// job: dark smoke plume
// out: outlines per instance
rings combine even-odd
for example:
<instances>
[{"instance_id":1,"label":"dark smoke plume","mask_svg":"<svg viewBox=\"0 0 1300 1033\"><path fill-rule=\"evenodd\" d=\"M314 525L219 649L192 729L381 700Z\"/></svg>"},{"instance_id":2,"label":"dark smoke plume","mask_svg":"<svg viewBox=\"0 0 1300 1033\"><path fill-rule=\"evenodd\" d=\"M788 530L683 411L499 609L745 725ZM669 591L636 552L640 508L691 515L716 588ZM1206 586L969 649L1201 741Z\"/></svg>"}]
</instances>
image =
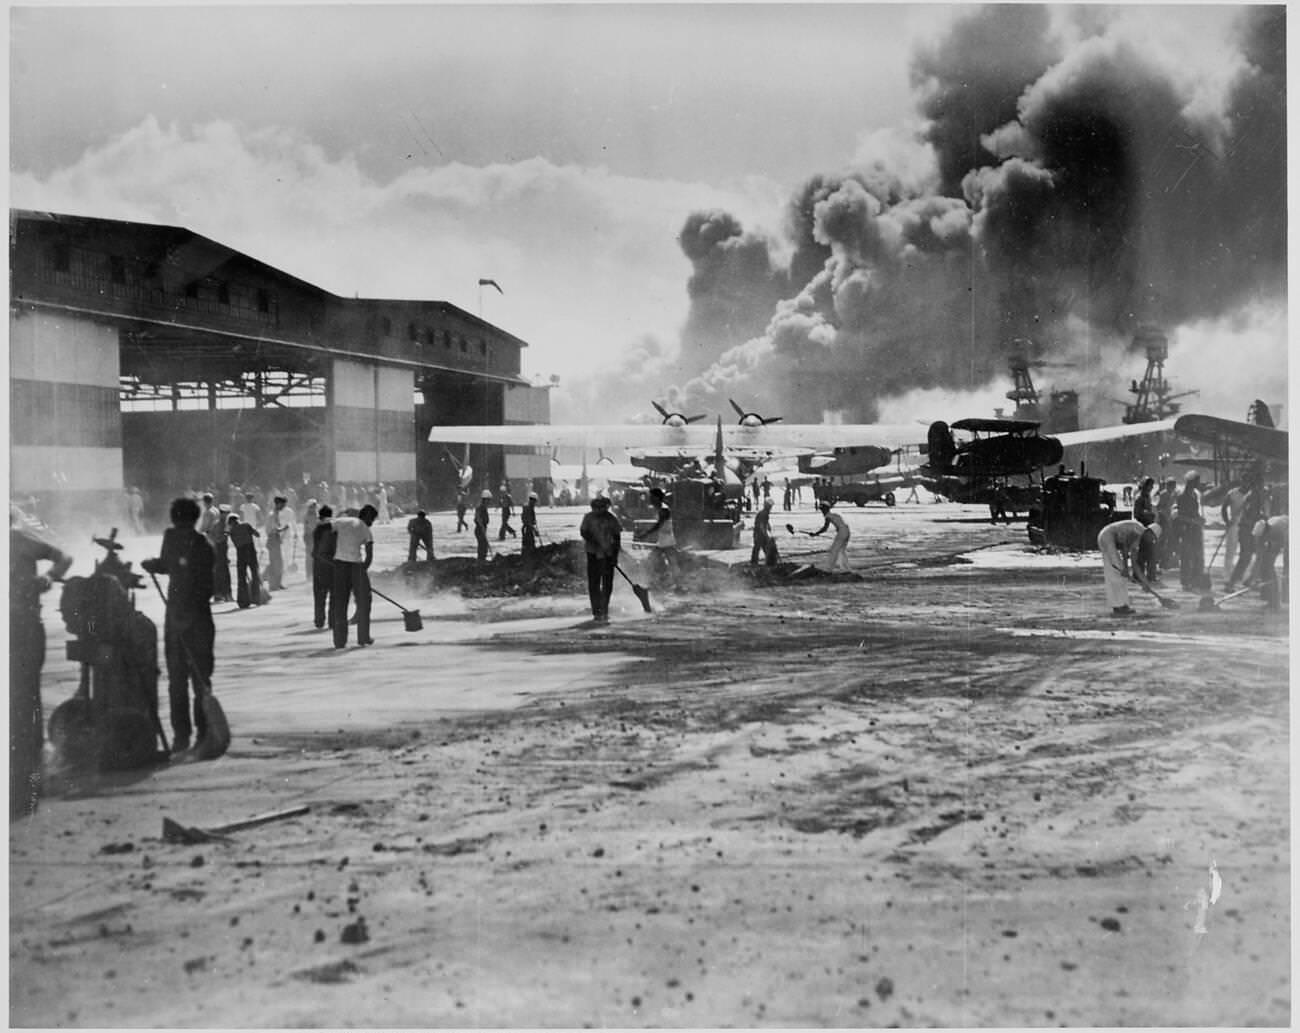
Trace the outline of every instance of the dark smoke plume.
<instances>
[{"instance_id":1,"label":"dark smoke plume","mask_svg":"<svg viewBox=\"0 0 1300 1033\"><path fill-rule=\"evenodd\" d=\"M1028 340L1036 356L1097 361L1097 341L1128 342L1139 324L1154 322L1173 334L1181 324L1230 314L1251 302L1280 303L1285 294L1285 7L1246 9L1228 84L1212 96L1111 26L1107 9L1083 9L1064 33L1042 6L1002 5L974 11L913 60L913 82L924 123L909 145L932 169L925 183L892 167L886 156L865 155L860 166L840 175L815 174L795 193L787 209L787 264L775 260L776 247L721 211L688 218L679 241L692 264L691 307L676 373L684 404L720 407L728 396L787 419L818 420L829 410L851 419L873 419L880 399L920 388L973 389L1004 377L1013 340Z\"/></svg>"}]
</instances>

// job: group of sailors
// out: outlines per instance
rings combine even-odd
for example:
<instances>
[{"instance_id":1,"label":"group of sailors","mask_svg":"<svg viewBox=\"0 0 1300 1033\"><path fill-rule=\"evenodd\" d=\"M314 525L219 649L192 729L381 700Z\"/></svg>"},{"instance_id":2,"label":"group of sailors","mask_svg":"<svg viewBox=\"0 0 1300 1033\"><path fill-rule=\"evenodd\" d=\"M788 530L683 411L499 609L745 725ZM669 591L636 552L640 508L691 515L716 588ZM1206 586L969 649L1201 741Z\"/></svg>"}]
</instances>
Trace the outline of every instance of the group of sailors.
<instances>
[{"instance_id":1,"label":"group of sailors","mask_svg":"<svg viewBox=\"0 0 1300 1033\"><path fill-rule=\"evenodd\" d=\"M1153 477L1143 477L1133 498L1133 518L1109 524L1099 533L1098 544L1103 558L1108 600L1116 616L1133 614L1128 597L1128 581L1134 579L1149 589L1161 582L1164 573L1177 568L1181 589L1206 593L1212 588L1212 573L1205 564L1204 528L1206 524L1203 493L1199 474L1192 470L1185 475L1181 489L1174 478L1166 478L1158 487ZM1268 609L1279 610L1289 579L1289 521L1284 493L1272 489L1258 466L1228 487L1219 507L1225 533L1211 558L1211 565L1223 551L1223 592L1231 595L1239 584L1250 588L1258 585ZM1284 562L1280 578L1274 570L1279 555Z\"/></svg>"}]
</instances>

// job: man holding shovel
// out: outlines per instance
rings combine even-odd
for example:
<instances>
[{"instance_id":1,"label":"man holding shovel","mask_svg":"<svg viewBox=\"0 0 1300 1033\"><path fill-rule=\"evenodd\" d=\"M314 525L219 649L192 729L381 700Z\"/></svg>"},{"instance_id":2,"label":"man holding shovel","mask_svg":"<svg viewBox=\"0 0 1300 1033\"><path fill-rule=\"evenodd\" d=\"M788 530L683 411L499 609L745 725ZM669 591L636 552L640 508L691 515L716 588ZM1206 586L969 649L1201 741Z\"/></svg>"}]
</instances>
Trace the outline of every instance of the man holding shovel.
<instances>
[{"instance_id":1,"label":"man holding shovel","mask_svg":"<svg viewBox=\"0 0 1300 1033\"><path fill-rule=\"evenodd\" d=\"M1108 523L1099 533L1097 541L1102 557L1106 596L1114 616L1129 616L1135 612L1130 605L1128 584L1130 575L1152 593L1156 594L1147 578L1148 557L1163 532L1158 522L1147 526L1134 518Z\"/></svg>"},{"instance_id":2,"label":"man holding shovel","mask_svg":"<svg viewBox=\"0 0 1300 1033\"><path fill-rule=\"evenodd\" d=\"M160 557L144 559L140 565L151 574L165 574L169 577L164 628L164 651L168 678L171 721L173 732L172 753L180 753L190 748L192 733L201 741L207 731L201 693L210 685L214 668L215 631L210 604L213 593L213 550L207 539L195 529L201 512L199 504L190 497L174 499L170 509L171 527L164 532ZM191 702L191 679L195 689L193 706Z\"/></svg>"},{"instance_id":3,"label":"man holding shovel","mask_svg":"<svg viewBox=\"0 0 1300 1033\"><path fill-rule=\"evenodd\" d=\"M370 633L370 615L372 601L368 570L373 558L373 537L371 528L378 514L377 507L367 503L360 510L357 516L340 516L333 519L335 542L331 613L334 648L342 649L348 644L348 606L350 597L356 597L357 639L359 645L367 646L373 643Z\"/></svg>"}]
</instances>

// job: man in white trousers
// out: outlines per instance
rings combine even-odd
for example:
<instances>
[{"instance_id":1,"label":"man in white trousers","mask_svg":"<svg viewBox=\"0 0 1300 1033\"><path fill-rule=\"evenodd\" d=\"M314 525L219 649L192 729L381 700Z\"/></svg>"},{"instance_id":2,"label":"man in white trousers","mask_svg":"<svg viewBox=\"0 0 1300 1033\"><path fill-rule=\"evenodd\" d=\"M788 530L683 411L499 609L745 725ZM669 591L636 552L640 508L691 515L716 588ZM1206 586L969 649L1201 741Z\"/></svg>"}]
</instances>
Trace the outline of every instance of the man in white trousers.
<instances>
[{"instance_id":1,"label":"man in white trousers","mask_svg":"<svg viewBox=\"0 0 1300 1033\"><path fill-rule=\"evenodd\" d=\"M1129 616L1135 612L1129 604L1129 575L1147 588L1151 587L1146 575L1148 550L1153 550L1163 531L1159 524L1144 525L1135 518L1108 523L1099 533L1097 541L1102 558L1106 597L1114 616Z\"/></svg>"}]
</instances>

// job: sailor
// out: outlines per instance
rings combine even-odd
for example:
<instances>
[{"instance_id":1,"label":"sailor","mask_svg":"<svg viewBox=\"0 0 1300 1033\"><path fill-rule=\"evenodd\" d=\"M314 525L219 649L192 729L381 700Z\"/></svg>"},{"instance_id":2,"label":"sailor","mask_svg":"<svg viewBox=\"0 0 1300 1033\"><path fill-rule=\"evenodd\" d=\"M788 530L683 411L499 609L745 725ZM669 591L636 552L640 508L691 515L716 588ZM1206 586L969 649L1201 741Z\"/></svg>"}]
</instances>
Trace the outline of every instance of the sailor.
<instances>
[{"instance_id":1,"label":"sailor","mask_svg":"<svg viewBox=\"0 0 1300 1033\"><path fill-rule=\"evenodd\" d=\"M764 500L754 520L753 531L753 544L751 552L750 565L757 565L761 553L765 558L766 565L775 566L779 560L777 543L771 531L771 514L774 502L769 495Z\"/></svg>"},{"instance_id":2,"label":"sailor","mask_svg":"<svg viewBox=\"0 0 1300 1033\"><path fill-rule=\"evenodd\" d=\"M232 602L232 587L229 564L229 529L228 524L229 508L225 503L218 507L217 518L208 528L205 535L213 551L213 602Z\"/></svg>"},{"instance_id":3,"label":"sailor","mask_svg":"<svg viewBox=\"0 0 1300 1033\"><path fill-rule=\"evenodd\" d=\"M1179 534L1179 568L1181 585L1185 589L1199 589L1204 569L1204 519L1202 512L1199 473L1190 470L1186 475L1183 491L1177 496L1175 521Z\"/></svg>"},{"instance_id":4,"label":"sailor","mask_svg":"<svg viewBox=\"0 0 1300 1033\"><path fill-rule=\"evenodd\" d=\"M9 565L10 579L10 711L9 732L10 754L10 819L35 812L41 788L41 760L44 737L44 722L40 692L40 678L46 651L46 637L40 613L40 597L57 580L61 580L72 565L73 558L31 531L21 510L11 506ZM46 574L38 574L38 565L41 561L51 564Z\"/></svg>"},{"instance_id":5,"label":"sailor","mask_svg":"<svg viewBox=\"0 0 1300 1033\"><path fill-rule=\"evenodd\" d=\"M467 507L467 499L465 491L458 491L456 498L456 512L457 520L456 533L469 529L465 518Z\"/></svg>"},{"instance_id":6,"label":"sailor","mask_svg":"<svg viewBox=\"0 0 1300 1033\"><path fill-rule=\"evenodd\" d=\"M373 504L365 503L356 516L343 515L332 519L335 541L332 592L333 597L332 614L333 646L337 649L345 648L348 637L348 608L350 597L356 598L357 643L364 647L373 643L370 632L371 591L368 570L373 559L373 536L371 528L379 512Z\"/></svg>"},{"instance_id":7,"label":"sailor","mask_svg":"<svg viewBox=\"0 0 1300 1033\"><path fill-rule=\"evenodd\" d=\"M480 499L474 514L474 532L477 548L477 556L479 563L484 562L487 558L489 548L488 539L488 529L491 519L489 505L492 499L492 492L485 488L481 493Z\"/></svg>"},{"instance_id":8,"label":"sailor","mask_svg":"<svg viewBox=\"0 0 1300 1033\"><path fill-rule=\"evenodd\" d=\"M181 497L174 500L170 508L171 527L165 530L159 557L142 560L141 567L152 574L165 574L169 578L164 629L164 650L168 680L171 724L173 731L172 753L180 753L190 749L192 733L201 741L206 732L205 717L201 704L202 690L210 686L213 672L215 631L210 605L213 589L213 553L208 539L196 530L201 508L192 498ZM191 681L195 690L191 704Z\"/></svg>"},{"instance_id":9,"label":"sailor","mask_svg":"<svg viewBox=\"0 0 1300 1033\"><path fill-rule=\"evenodd\" d=\"M522 532L521 551L523 556L529 557L536 551L538 531L536 508L539 495L535 492L530 492L526 502L521 511L521 520Z\"/></svg>"},{"instance_id":10,"label":"sailor","mask_svg":"<svg viewBox=\"0 0 1300 1033\"><path fill-rule=\"evenodd\" d=\"M424 509L419 509L416 516L408 520L407 529L409 539L407 564L412 564L416 562L418 549L423 546L425 553L426 559L432 561L434 557L433 542L433 528Z\"/></svg>"},{"instance_id":11,"label":"sailor","mask_svg":"<svg viewBox=\"0 0 1300 1033\"><path fill-rule=\"evenodd\" d=\"M833 527L836 531L825 557L825 566L828 572L834 572L837 566L841 566L846 572L853 572L845 553L850 537L848 525L839 514L832 511L832 503L823 501L819 506L824 518L823 526L817 532L811 532L811 536L818 536Z\"/></svg>"},{"instance_id":12,"label":"sailor","mask_svg":"<svg viewBox=\"0 0 1300 1033\"><path fill-rule=\"evenodd\" d=\"M621 526L610 510L610 499L598 495L590 502L590 511L584 516L580 526L580 535L584 541L587 560L589 598L594 621L608 624L608 610L621 544Z\"/></svg>"},{"instance_id":13,"label":"sailor","mask_svg":"<svg viewBox=\"0 0 1300 1033\"><path fill-rule=\"evenodd\" d=\"M503 541L508 534L512 537L519 537L516 531L509 522L513 512L513 500L507 485L503 483L500 488L498 500L500 511L500 523L498 539Z\"/></svg>"},{"instance_id":14,"label":"sailor","mask_svg":"<svg viewBox=\"0 0 1300 1033\"><path fill-rule=\"evenodd\" d=\"M294 524L292 511L287 508L287 498L282 495L275 495L273 501L273 508L266 521L266 533L268 548L268 575L269 589L273 591L284 591L283 578L284 568L283 543L286 538L292 541Z\"/></svg>"},{"instance_id":15,"label":"sailor","mask_svg":"<svg viewBox=\"0 0 1300 1033\"><path fill-rule=\"evenodd\" d=\"M1098 534L1097 542L1102 558L1106 597L1114 616L1130 616L1135 612L1130 605L1128 585L1130 576L1150 589L1151 585L1147 577L1148 553L1154 550L1162 532L1160 524L1155 522L1147 527L1135 518L1108 523Z\"/></svg>"},{"instance_id":16,"label":"sailor","mask_svg":"<svg viewBox=\"0 0 1300 1033\"><path fill-rule=\"evenodd\" d=\"M1289 516L1282 514L1258 521L1253 530L1253 536L1256 540L1259 557L1255 577L1262 582L1261 592L1269 610L1278 610L1289 586ZM1279 553L1283 558L1283 570L1281 582L1275 574L1274 566Z\"/></svg>"},{"instance_id":17,"label":"sailor","mask_svg":"<svg viewBox=\"0 0 1300 1033\"><path fill-rule=\"evenodd\" d=\"M227 519L228 537L236 551L236 601L241 610L253 605L260 605L262 600L262 584L258 567L255 539L261 535L252 524L242 521L237 514L231 513Z\"/></svg>"},{"instance_id":18,"label":"sailor","mask_svg":"<svg viewBox=\"0 0 1300 1033\"><path fill-rule=\"evenodd\" d=\"M677 571L676 566L676 541L672 513L662 488L656 486L650 490L649 499L655 515L655 523L649 528L642 532L634 534L634 540L654 544L653 560L655 573L658 578L675 579Z\"/></svg>"},{"instance_id":19,"label":"sailor","mask_svg":"<svg viewBox=\"0 0 1300 1033\"><path fill-rule=\"evenodd\" d=\"M335 534L332 522L333 511L329 504L319 506L318 517L312 533L310 548L312 579L314 625L317 631L333 625L330 607L333 588L333 560L335 549Z\"/></svg>"},{"instance_id":20,"label":"sailor","mask_svg":"<svg viewBox=\"0 0 1300 1033\"><path fill-rule=\"evenodd\" d=\"M1234 482L1225 495L1221 505L1220 515L1224 526L1224 534L1222 546L1224 552L1223 571L1225 581L1230 578L1235 565L1240 543L1241 520L1247 493L1243 485Z\"/></svg>"}]
</instances>

